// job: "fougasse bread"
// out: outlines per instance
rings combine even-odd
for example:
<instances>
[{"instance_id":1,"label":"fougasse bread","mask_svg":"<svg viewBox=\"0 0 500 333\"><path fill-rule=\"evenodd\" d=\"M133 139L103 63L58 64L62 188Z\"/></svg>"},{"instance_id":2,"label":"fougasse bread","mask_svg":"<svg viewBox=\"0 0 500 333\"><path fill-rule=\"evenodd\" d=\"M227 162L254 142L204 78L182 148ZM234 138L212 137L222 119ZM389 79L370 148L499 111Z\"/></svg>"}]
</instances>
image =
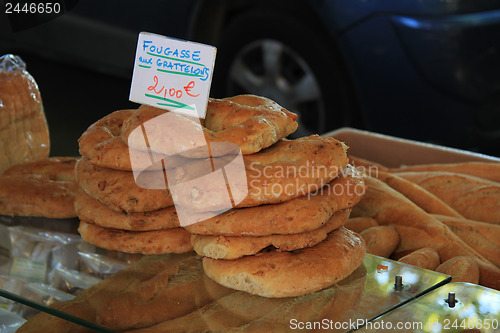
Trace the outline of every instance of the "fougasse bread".
<instances>
[{"instance_id":1,"label":"fougasse bread","mask_svg":"<svg viewBox=\"0 0 500 333\"><path fill-rule=\"evenodd\" d=\"M195 251L201 256L205 256L215 259L236 259L248 255L252 255L256 254L266 247L272 246L279 251L291 251L316 245L325 239L329 233L342 226L348 218L350 213L350 209L346 209L335 213L324 225L314 230L308 232L284 235L277 234L265 236L232 236L210 235L191 235L191 243Z\"/></svg>"},{"instance_id":2,"label":"fougasse bread","mask_svg":"<svg viewBox=\"0 0 500 333\"><path fill-rule=\"evenodd\" d=\"M77 216L74 207L75 194L78 190L74 174L74 167L79 158L67 157L52 157L44 159L17 164L7 169L0 177L0 214L14 216L28 216L52 218L72 218Z\"/></svg>"}]
</instances>

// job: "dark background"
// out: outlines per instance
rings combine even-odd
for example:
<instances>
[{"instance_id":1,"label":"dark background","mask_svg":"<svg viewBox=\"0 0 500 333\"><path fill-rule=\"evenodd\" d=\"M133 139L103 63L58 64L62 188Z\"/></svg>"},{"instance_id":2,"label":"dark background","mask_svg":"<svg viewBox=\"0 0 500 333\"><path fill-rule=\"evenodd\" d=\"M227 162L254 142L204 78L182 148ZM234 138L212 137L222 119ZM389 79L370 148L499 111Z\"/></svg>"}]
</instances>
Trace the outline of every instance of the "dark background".
<instances>
[{"instance_id":1,"label":"dark background","mask_svg":"<svg viewBox=\"0 0 500 333\"><path fill-rule=\"evenodd\" d=\"M15 53L27 63L27 69L39 85L51 134L51 155L78 155L78 138L89 125L113 111L138 106L128 100L137 35L141 30L218 46L212 97L227 97L235 89L226 89L228 64L237 50L234 40L239 38L249 40L259 31L298 48L297 52L318 68L329 62L335 65L330 77L322 81L322 87L329 86L324 92L328 114L310 131L320 133L344 126L349 126L390 135L500 156L500 37L500 4L496 1L418 1L306 0L288 1L162 0L136 1L131 0L87 1L68 0L60 2L64 8L61 15L4 14L5 1L0 1L0 54ZM300 50L300 45L309 39L320 45L316 50ZM265 26L268 17L275 18L281 29ZM314 33L299 34L306 29ZM320 53L323 57L311 57Z\"/></svg>"}]
</instances>

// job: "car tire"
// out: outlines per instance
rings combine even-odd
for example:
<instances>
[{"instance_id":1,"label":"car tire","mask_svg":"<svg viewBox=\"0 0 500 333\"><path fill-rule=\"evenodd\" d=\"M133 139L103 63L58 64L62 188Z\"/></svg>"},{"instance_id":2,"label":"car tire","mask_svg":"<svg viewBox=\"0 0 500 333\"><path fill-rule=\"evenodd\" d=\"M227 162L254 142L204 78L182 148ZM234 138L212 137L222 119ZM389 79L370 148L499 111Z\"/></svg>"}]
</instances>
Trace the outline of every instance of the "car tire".
<instances>
[{"instance_id":1,"label":"car tire","mask_svg":"<svg viewBox=\"0 0 500 333\"><path fill-rule=\"evenodd\" d=\"M321 134L338 127L347 126L357 126L360 117L355 109L353 90L345 72L345 67L331 39L314 22L306 22L295 13L282 10L276 11L268 8L264 9L247 10L235 16L226 24L219 40L214 74L212 95L216 97L231 96L244 93L250 93L270 98L299 115L299 128L292 136L299 137L317 133Z\"/></svg>"}]
</instances>

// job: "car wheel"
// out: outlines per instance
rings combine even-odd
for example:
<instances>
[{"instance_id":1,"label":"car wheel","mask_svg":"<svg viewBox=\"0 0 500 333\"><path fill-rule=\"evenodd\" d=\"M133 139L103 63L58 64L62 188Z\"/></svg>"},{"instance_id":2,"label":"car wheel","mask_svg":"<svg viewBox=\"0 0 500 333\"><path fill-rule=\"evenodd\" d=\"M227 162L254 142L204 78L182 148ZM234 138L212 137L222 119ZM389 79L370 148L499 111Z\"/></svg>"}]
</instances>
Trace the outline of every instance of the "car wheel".
<instances>
[{"instance_id":1,"label":"car wheel","mask_svg":"<svg viewBox=\"0 0 500 333\"><path fill-rule=\"evenodd\" d=\"M267 97L274 100L299 116L299 127L293 136L298 137L319 133L343 126L352 125L352 115L354 111L352 92L343 72L342 63L332 43L320 29L297 18L293 13L275 12L267 10L258 10L243 13L231 20L224 29L218 47L214 76L214 92L217 97L230 96L245 93L250 93Z\"/></svg>"}]
</instances>

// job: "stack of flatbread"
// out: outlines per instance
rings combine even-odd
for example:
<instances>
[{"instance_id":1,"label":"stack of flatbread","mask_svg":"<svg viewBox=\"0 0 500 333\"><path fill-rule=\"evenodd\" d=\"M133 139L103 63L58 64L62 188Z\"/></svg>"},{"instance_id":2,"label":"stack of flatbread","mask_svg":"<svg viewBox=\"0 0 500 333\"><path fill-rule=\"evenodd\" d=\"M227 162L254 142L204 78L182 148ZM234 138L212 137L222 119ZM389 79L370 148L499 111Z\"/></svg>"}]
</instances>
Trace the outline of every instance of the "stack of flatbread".
<instances>
[{"instance_id":1,"label":"stack of flatbread","mask_svg":"<svg viewBox=\"0 0 500 333\"><path fill-rule=\"evenodd\" d=\"M109 114L92 125L84 132L79 141L82 157L75 167L76 179L80 189L75 198L75 209L80 221L79 231L83 239L89 243L108 250L132 253L152 254L173 253L181 253L192 251L189 233L180 227L170 191L164 181L161 168L153 170L146 175L159 185L154 189L146 189L137 185L133 171L133 165L143 165L149 161L147 152L132 152L120 135L127 120L138 110L120 110Z\"/></svg>"},{"instance_id":2,"label":"stack of flatbread","mask_svg":"<svg viewBox=\"0 0 500 333\"><path fill-rule=\"evenodd\" d=\"M297 129L296 116L269 99L252 95L241 95L229 98L209 100L206 118L202 121L181 114L147 106L134 110L118 111L102 119L88 129L79 141L83 157L76 167L77 180L82 190L77 196L76 207L81 220L80 233L87 242L112 250L148 254L189 251L192 247L203 259L203 266L207 275L224 286L267 297L284 297L301 295L322 289L347 276L361 264L365 253L363 240L356 234L344 228L352 207L361 199L365 190L363 178L348 162L346 145L333 138L314 135L293 140L284 139Z\"/></svg>"}]
</instances>

